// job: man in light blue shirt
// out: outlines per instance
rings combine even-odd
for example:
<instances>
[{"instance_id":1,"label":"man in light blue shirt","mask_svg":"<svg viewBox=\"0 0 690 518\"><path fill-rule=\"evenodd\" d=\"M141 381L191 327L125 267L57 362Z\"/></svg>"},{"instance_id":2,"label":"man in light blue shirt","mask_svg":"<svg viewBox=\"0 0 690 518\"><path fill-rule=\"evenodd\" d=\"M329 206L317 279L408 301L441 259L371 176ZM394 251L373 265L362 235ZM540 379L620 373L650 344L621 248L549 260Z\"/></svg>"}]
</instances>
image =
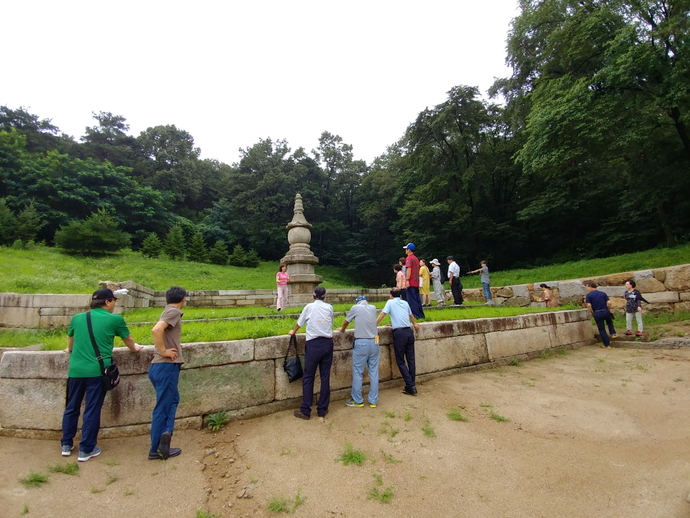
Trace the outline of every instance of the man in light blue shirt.
<instances>
[{"instance_id":1,"label":"man in light blue shirt","mask_svg":"<svg viewBox=\"0 0 690 518\"><path fill-rule=\"evenodd\" d=\"M368 397L369 407L376 408L378 400L379 366L380 354L378 342L377 315L376 307L369 304L365 296L358 296L355 304L348 313L339 331L343 333L351 321L355 322L354 338L352 362L352 381L351 398L346 401L346 405L352 407L364 407L362 392L362 381L365 365L369 367L370 387Z\"/></svg>"},{"instance_id":2,"label":"man in light blue shirt","mask_svg":"<svg viewBox=\"0 0 690 518\"><path fill-rule=\"evenodd\" d=\"M314 378L318 366L321 382L317 411L318 417L325 417L328 412L328 408L330 401L330 373L333 357L333 332L334 318L332 306L324 302L326 291L323 287L317 286L313 293L314 302L306 305L299 317L293 329L289 331L288 335L294 335L302 326L307 325L305 348L305 361L304 374L302 379L303 391L303 402L299 409L294 412L294 416L306 420L310 419L313 400Z\"/></svg>"},{"instance_id":3,"label":"man in light blue shirt","mask_svg":"<svg viewBox=\"0 0 690 518\"><path fill-rule=\"evenodd\" d=\"M378 325L386 315L390 315L393 329L394 351L397 365L405 382L403 393L410 395L416 395L417 391L415 383L415 377L416 371L414 346L415 338L410 325L418 332L420 327L413 315L408 303L400 298L400 290L394 289L390 291L390 297L376 321Z\"/></svg>"}]
</instances>

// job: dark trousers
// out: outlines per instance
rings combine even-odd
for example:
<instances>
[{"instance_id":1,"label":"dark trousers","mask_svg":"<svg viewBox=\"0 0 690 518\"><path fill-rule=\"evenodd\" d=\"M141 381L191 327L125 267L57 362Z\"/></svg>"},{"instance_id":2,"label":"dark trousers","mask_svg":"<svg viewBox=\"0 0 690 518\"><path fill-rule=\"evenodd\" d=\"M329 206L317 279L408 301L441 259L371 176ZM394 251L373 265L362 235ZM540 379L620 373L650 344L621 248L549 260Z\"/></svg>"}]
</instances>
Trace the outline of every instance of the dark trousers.
<instances>
[{"instance_id":1,"label":"dark trousers","mask_svg":"<svg viewBox=\"0 0 690 518\"><path fill-rule=\"evenodd\" d=\"M463 287L458 277L453 277L451 284L451 290L455 305L459 305L463 304L463 300L462 291Z\"/></svg>"},{"instance_id":2,"label":"dark trousers","mask_svg":"<svg viewBox=\"0 0 690 518\"><path fill-rule=\"evenodd\" d=\"M314 394L314 380L317 368L318 367L321 380L321 384L317 406L317 415L321 417L325 416L328 410L330 399L330 373L333 357L333 339L325 337L318 337L305 342L305 363L304 374L302 379L303 391L303 402L300 407L301 413L310 417Z\"/></svg>"},{"instance_id":3,"label":"dark trousers","mask_svg":"<svg viewBox=\"0 0 690 518\"><path fill-rule=\"evenodd\" d=\"M402 376L405 382L405 388L410 389L415 387L415 377L416 373L414 344L415 342L414 333L409 326L404 328L397 328L393 329L393 334L394 350L396 362Z\"/></svg>"},{"instance_id":4,"label":"dark trousers","mask_svg":"<svg viewBox=\"0 0 690 518\"><path fill-rule=\"evenodd\" d=\"M97 443L97 438L100 426L101 411L105 396L100 375L99 377L73 378L68 378L67 389L67 403L63 416L61 445L73 446L73 440L76 435L82 402L85 398L85 406L83 418L81 440L79 450L88 453L92 452Z\"/></svg>"},{"instance_id":5,"label":"dark trousers","mask_svg":"<svg viewBox=\"0 0 690 518\"><path fill-rule=\"evenodd\" d=\"M616 333L610 311L606 310L599 310L595 312L594 316L597 327L603 343L606 347L610 346L610 341L609 337L606 332L605 323L608 328L611 335L616 334Z\"/></svg>"},{"instance_id":6,"label":"dark trousers","mask_svg":"<svg viewBox=\"0 0 690 518\"><path fill-rule=\"evenodd\" d=\"M150 453L154 453L157 451L161 436L165 431L173 432L176 413L180 400L178 385L181 364L171 363L152 363L149 367L148 376L156 392L156 404L152 413L151 436L151 446Z\"/></svg>"},{"instance_id":7,"label":"dark trousers","mask_svg":"<svg viewBox=\"0 0 690 518\"><path fill-rule=\"evenodd\" d=\"M419 287L410 286L407 290L407 299L406 299L415 318L420 319L425 317L425 315L421 303L419 292Z\"/></svg>"}]
</instances>

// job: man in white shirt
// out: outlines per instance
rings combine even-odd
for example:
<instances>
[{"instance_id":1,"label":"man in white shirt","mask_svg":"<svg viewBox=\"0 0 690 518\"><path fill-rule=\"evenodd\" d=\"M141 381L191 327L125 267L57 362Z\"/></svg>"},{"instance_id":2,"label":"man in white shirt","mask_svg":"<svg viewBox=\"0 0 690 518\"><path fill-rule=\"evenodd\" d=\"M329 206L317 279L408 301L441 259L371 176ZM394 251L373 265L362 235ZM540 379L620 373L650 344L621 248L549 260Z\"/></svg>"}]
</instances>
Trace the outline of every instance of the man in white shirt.
<instances>
[{"instance_id":1,"label":"man in white shirt","mask_svg":"<svg viewBox=\"0 0 690 518\"><path fill-rule=\"evenodd\" d=\"M288 335L294 335L303 326L307 324L305 348L305 361L304 374L302 379L303 391L303 402L299 409L294 412L295 417L307 420L310 418L314 394L314 377L318 366L321 380L321 384L317 406L317 415L324 418L327 414L330 401L330 373L333 357L333 332L334 318L332 306L324 302L326 291L323 287L317 286L313 293L314 302L306 305L299 317L293 329L289 331Z\"/></svg>"},{"instance_id":2,"label":"man in white shirt","mask_svg":"<svg viewBox=\"0 0 690 518\"><path fill-rule=\"evenodd\" d=\"M454 305L463 305L462 289L463 287L460 281L460 267L455 261L453 256L448 256L447 261L449 265L448 270L448 279L453 297L454 301Z\"/></svg>"}]
</instances>

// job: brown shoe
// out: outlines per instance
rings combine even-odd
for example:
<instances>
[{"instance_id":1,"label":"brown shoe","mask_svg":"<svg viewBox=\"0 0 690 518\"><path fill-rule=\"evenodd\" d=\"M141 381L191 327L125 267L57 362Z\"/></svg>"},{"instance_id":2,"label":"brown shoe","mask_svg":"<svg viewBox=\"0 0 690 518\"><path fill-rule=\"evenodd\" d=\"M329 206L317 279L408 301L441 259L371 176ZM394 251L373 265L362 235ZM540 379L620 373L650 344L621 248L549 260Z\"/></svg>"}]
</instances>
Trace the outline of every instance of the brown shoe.
<instances>
[{"instance_id":1,"label":"brown shoe","mask_svg":"<svg viewBox=\"0 0 690 518\"><path fill-rule=\"evenodd\" d=\"M306 415L301 412L302 411L298 409L294 411L294 416L301 419L308 420L310 419L310 416Z\"/></svg>"}]
</instances>

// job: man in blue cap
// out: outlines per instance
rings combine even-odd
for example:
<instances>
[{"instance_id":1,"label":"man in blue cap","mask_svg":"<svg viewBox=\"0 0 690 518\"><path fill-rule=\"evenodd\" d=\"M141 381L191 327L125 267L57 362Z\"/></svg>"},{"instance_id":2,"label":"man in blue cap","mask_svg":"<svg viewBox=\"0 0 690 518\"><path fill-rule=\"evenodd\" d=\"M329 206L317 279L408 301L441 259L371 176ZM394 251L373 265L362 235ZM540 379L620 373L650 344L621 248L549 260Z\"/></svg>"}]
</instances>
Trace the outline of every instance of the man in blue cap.
<instances>
[{"instance_id":1,"label":"man in blue cap","mask_svg":"<svg viewBox=\"0 0 690 518\"><path fill-rule=\"evenodd\" d=\"M377 407L378 399L379 366L380 354L378 342L377 319L376 307L369 304L366 297L358 296L355 303L348 313L339 331L344 333L350 322L355 321L354 340L352 362L352 381L351 398L346 401L346 405L352 407L364 407L362 392L362 381L365 365L369 367L370 389L368 395L369 406L373 408Z\"/></svg>"}]
</instances>

